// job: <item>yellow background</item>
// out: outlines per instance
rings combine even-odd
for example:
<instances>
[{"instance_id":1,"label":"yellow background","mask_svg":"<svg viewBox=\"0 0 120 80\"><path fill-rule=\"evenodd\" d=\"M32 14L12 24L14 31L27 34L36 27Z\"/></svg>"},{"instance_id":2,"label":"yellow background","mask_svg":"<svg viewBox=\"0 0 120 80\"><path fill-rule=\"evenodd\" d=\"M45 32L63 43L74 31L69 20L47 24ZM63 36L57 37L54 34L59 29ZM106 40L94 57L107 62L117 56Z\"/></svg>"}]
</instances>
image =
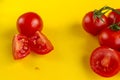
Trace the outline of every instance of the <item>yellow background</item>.
<instances>
[{"instance_id":1,"label":"yellow background","mask_svg":"<svg viewBox=\"0 0 120 80\"><path fill-rule=\"evenodd\" d=\"M120 8L120 1L118 0L67 0L0 0L0 80L119 80L120 78L120 74L119 72L116 76L109 78L104 78L99 76L92 71L89 65L89 59L90 55L93 50L94 49L99 46L97 39L97 38L90 35L84 31L81 25L82 17L83 19L84 14L91 10L98 9L106 5L116 8ZM44 27L42 32L50 39L54 46L54 50L48 54L46 55L38 55L34 53L32 53L24 59L15 61L13 58L11 50L11 44L14 34L18 33L17 29L16 28L16 21L19 16L24 13L31 11L38 13L42 18L44 23Z\"/></svg>"}]
</instances>

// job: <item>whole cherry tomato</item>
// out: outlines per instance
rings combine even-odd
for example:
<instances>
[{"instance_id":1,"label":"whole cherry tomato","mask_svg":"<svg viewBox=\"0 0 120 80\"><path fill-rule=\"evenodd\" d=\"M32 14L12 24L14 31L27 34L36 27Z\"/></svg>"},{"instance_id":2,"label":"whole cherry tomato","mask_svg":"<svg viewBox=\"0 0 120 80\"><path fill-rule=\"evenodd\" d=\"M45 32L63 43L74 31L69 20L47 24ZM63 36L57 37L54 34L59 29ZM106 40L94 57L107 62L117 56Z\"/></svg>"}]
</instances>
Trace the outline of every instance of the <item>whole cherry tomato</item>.
<instances>
[{"instance_id":1,"label":"whole cherry tomato","mask_svg":"<svg viewBox=\"0 0 120 80\"><path fill-rule=\"evenodd\" d=\"M99 75L105 77L111 77L118 73L120 70L120 55L119 57L120 53L119 52L113 49L107 47L101 46L103 47L99 47L95 49L92 53L91 57L90 58L90 64L93 71Z\"/></svg>"},{"instance_id":2,"label":"whole cherry tomato","mask_svg":"<svg viewBox=\"0 0 120 80\"><path fill-rule=\"evenodd\" d=\"M21 34L25 34L24 35L29 37L33 35L36 31L41 31L43 26L43 23L41 17L37 14L33 12L27 12L29 13L25 13L20 16L17 21L17 26L18 30Z\"/></svg>"},{"instance_id":3,"label":"whole cherry tomato","mask_svg":"<svg viewBox=\"0 0 120 80\"><path fill-rule=\"evenodd\" d=\"M116 11L112 11L108 14L108 17L109 25L116 23L120 23L120 12L115 12L117 11L120 11L120 9L116 9Z\"/></svg>"},{"instance_id":4,"label":"whole cherry tomato","mask_svg":"<svg viewBox=\"0 0 120 80\"><path fill-rule=\"evenodd\" d=\"M116 24L114 24L106 28L102 31L101 32L98 37L99 41L99 43L103 46L107 46L120 51L120 27Z\"/></svg>"},{"instance_id":5,"label":"whole cherry tomato","mask_svg":"<svg viewBox=\"0 0 120 80\"><path fill-rule=\"evenodd\" d=\"M49 41L45 35L38 31L34 34L34 35L29 38L29 43L30 49L38 54L46 54L53 50L53 46L50 41Z\"/></svg>"},{"instance_id":6,"label":"whole cherry tomato","mask_svg":"<svg viewBox=\"0 0 120 80\"><path fill-rule=\"evenodd\" d=\"M96 35L102 30L108 26L108 20L106 16L99 11L95 11L97 10L89 12L84 16L84 17L82 21L82 24L85 31L95 36Z\"/></svg>"},{"instance_id":7,"label":"whole cherry tomato","mask_svg":"<svg viewBox=\"0 0 120 80\"><path fill-rule=\"evenodd\" d=\"M26 57L30 52L30 48L28 44L28 38L25 36L21 34L16 34L13 39L13 45L12 46L14 59L20 59Z\"/></svg>"}]
</instances>

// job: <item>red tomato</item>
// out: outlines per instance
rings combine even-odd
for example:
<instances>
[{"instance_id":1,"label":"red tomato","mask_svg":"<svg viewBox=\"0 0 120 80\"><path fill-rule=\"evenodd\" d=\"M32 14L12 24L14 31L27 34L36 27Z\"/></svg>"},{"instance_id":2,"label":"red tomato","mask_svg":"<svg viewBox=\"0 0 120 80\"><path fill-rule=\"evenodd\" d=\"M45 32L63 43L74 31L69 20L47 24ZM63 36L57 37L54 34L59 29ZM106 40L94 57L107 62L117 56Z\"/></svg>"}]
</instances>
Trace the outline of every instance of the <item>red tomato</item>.
<instances>
[{"instance_id":1,"label":"red tomato","mask_svg":"<svg viewBox=\"0 0 120 80\"><path fill-rule=\"evenodd\" d=\"M113 49L106 47L100 47L96 49L92 52L92 54L90 60L90 64L93 71L101 76L106 77L111 77L118 73L120 69L120 56L119 58L120 53Z\"/></svg>"},{"instance_id":2,"label":"red tomato","mask_svg":"<svg viewBox=\"0 0 120 80\"><path fill-rule=\"evenodd\" d=\"M14 59L19 59L23 58L29 54L30 52L30 50L27 37L22 35L23 34L16 34L13 39L13 45L12 46Z\"/></svg>"},{"instance_id":3,"label":"red tomato","mask_svg":"<svg viewBox=\"0 0 120 80\"><path fill-rule=\"evenodd\" d=\"M31 50L39 54L46 54L53 50L53 47L51 43L47 38L46 36L41 33L42 32L37 31L33 36L29 38L29 43Z\"/></svg>"},{"instance_id":4,"label":"red tomato","mask_svg":"<svg viewBox=\"0 0 120 80\"><path fill-rule=\"evenodd\" d=\"M109 13L108 16L109 23L110 25L114 23L119 23L120 21L120 14L119 14L114 11L113 11ZM120 9L115 9L118 11L120 11Z\"/></svg>"},{"instance_id":5,"label":"red tomato","mask_svg":"<svg viewBox=\"0 0 120 80\"><path fill-rule=\"evenodd\" d=\"M29 37L30 36L32 36L35 32L39 30L40 32L42 30L43 24L42 20L38 14L31 12L27 12L29 13L26 13L20 16L17 21L17 26L18 30L20 33L25 35Z\"/></svg>"},{"instance_id":6,"label":"red tomato","mask_svg":"<svg viewBox=\"0 0 120 80\"><path fill-rule=\"evenodd\" d=\"M116 31L117 30L113 30L109 27L105 29L99 34L98 39L99 37L99 43L103 46L107 46L120 51L120 30Z\"/></svg>"},{"instance_id":7,"label":"red tomato","mask_svg":"<svg viewBox=\"0 0 120 80\"><path fill-rule=\"evenodd\" d=\"M84 27L85 31L93 35L97 35L101 30L108 26L108 20L106 16L104 15L97 15L102 17L100 18L96 17L95 19L95 15L93 11L90 12L88 12L84 17L82 21L83 29Z\"/></svg>"}]
</instances>

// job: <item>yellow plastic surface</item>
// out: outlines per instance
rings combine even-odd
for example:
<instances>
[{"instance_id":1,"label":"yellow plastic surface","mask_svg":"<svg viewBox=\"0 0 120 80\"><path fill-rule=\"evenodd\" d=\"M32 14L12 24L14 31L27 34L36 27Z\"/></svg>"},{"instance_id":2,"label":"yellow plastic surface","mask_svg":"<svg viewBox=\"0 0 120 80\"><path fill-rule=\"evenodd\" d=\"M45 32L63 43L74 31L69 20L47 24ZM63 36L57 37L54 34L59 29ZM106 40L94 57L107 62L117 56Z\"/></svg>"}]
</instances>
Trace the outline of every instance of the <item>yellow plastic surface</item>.
<instances>
[{"instance_id":1,"label":"yellow plastic surface","mask_svg":"<svg viewBox=\"0 0 120 80\"><path fill-rule=\"evenodd\" d=\"M81 23L84 14L91 10L98 9L106 5L116 8L120 8L120 1L118 0L65 0L0 0L0 80L120 80L120 73L119 73L113 77L109 78L105 78L98 75L94 73L91 69L89 65L89 59L90 55L93 50L94 49L99 46L97 38L90 35L83 30ZM24 13L31 11L38 13L42 18L44 23L44 27L42 32L47 36L54 46L54 50L48 54L46 55L38 55L34 53L31 52L31 54L25 58L21 60L16 60L16 61L13 59L11 47L12 47L12 39L14 35L18 33L16 26L16 21L19 16Z\"/></svg>"}]
</instances>

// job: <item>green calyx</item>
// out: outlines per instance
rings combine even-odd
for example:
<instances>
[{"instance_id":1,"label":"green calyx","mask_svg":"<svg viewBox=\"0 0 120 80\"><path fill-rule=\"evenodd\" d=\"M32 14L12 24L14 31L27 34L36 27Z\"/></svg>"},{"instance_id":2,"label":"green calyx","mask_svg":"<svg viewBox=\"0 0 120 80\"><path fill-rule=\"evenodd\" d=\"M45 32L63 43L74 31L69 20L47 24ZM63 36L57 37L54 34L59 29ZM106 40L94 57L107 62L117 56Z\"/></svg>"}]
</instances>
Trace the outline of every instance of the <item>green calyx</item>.
<instances>
[{"instance_id":1,"label":"green calyx","mask_svg":"<svg viewBox=\"0 0 120 80\"><path fill-rule=\"evenodd\" d=\"M110 25L110 29L114 31L116 31L120 30L120 26L119 25L120 23L116 24L114 24Z\"/></svg>"}]
</instances>

